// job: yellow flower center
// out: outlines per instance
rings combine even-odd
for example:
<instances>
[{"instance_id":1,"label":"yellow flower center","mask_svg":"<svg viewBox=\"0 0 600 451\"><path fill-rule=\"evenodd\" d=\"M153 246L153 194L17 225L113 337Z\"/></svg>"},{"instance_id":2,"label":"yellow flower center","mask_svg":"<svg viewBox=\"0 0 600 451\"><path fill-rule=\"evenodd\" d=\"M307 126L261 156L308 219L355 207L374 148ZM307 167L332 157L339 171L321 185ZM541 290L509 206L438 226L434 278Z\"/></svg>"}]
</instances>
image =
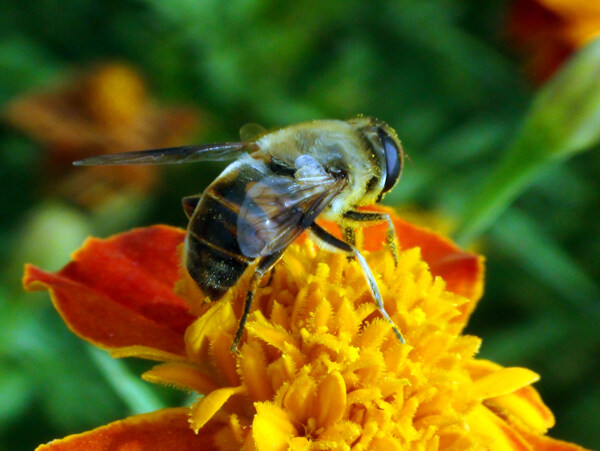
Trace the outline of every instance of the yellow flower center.
<instances>
[{"instance_id":1,"label":"yellow flower center","mask_svg":"<svg viewBox=\"0 0 600 451\"><path fill-rule=\"evenodd\" d=\"M321 250L310 240L290 246L276 267L269 283L258 289L238 355L229 351L246 292L244 279L220 301L207 305L193 282L187 276L177 288L197 312L206 310L188 329L185 337L189 361L164 364L147 373L144 378L192 388L205 395L191 408L190 425L196 432L209 421L220 421L227 425L215 439L222 449L289 449L437 449L442 447L477 448L479 436L469 430L476 427L477 410L486 398L503 395L531 383L538 376L527 370L516 369L505 378L484 378L491 370L478 375L482 380L478 386L473 377L473 357L480 345L480 338L461 335L460 306L471 301L446 290L444 280L432 276L417 247L402 251L396 267L387 249L367 255L367 260L376 278L386 309L405 337L406 344L399 343L389 323L380 317L359 265L345 256Z\"/></svg>"}]
</instances>

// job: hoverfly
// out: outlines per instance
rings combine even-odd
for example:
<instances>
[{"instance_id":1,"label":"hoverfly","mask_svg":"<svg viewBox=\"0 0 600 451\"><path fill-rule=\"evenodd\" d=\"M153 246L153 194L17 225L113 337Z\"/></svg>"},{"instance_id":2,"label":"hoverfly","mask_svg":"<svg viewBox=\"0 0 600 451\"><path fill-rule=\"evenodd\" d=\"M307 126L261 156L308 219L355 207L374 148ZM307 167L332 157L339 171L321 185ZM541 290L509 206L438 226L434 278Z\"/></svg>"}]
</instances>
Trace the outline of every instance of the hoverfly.
<instances>
[{"instance_id":1,"label":"hoverfly","mask_svg":"<svg viewBox=\"0 0 600 451\"><path fill-rule=\"evenodd\" d=\"M367 263L355 245L354 230L364 222L387 222L387 242L397 265L397 248L394 228L390 217L385 213L357 211L357 207L378 202L398 182L403 166L403 150L395 131L384 122L368 117L358 117L350 120L317 120L290 126L268 133L263 131L251 139L241 141L130 152L92 157L73 163L79 165L162 164L235 159L202 194L183 198L182 203L189 220L185 244L184 260L187 271L211 302L220 299L234 285L249 266L253 267L243 312L232 346L234 352L241 339L254 294L263 276L273 268L289 245L305 230L328 249L348 254L359 262L380 313L390 324L399 340L404 343L402 335L385 310L378 287ZM318 217L339 223L344 231L344 240L336 238L315 222ZM249 131L247 126L240 131L242 135Z\"/></svg>"}]
</instances>

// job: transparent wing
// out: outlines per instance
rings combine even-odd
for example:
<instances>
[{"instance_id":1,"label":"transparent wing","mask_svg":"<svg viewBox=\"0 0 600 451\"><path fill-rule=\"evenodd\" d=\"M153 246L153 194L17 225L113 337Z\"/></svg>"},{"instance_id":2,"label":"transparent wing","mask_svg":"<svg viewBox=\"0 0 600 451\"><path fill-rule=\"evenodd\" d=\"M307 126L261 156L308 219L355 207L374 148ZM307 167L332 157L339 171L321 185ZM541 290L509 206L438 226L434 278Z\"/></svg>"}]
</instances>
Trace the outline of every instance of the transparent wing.
<instances>
[{"instance_id":1,"label":"transparent wing","mask_svg":"<svg viewBox=\"0 0 600 451\"><path fill-rule=\"evenodd\" d=\"M179 164L191 162L206 161L216 161L233 159L249 150L254 150L259 149L255 143L241 142L227 142L202 145L195 145L149 150L137 151L103 155L92 157L77 161L73 163L76 166L117 165L144 164Z\"/></svg>"},{"instance_id":2,"label":"transparent wing","mask_svg":"<svg viewBox=\"0 0 600 451\"><path fill-rule=\"evenodd\" d=\"M253 258L269 255L288 246L306 229L311 225L319 214L327 207L346 184L345 179L335 178L329 174L323 172L320 177L313 173L308 178L276 175L266 177L250 187L242 204L238 218L237 239L243 254Z\"/></svg>"},{"instance_id":3,"label":"transparent wing","mask_svg":"<svg viewBox=\"0 0 600 451\"><path fill-rule=\"evenodd\" d=\"M265 128L259 124L253 123L247 123L241 127L239 132L241 140L244 142L250 142L255 141L267 132Z\"/></svg>"}]
</instances>

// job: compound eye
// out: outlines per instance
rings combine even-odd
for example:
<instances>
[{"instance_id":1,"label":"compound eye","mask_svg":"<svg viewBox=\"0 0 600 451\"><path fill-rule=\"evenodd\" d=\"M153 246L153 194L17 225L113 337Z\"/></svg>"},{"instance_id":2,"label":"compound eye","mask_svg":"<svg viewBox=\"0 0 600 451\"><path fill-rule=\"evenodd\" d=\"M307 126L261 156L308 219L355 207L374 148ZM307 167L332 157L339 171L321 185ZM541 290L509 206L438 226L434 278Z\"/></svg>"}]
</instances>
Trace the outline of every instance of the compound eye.
<instances>
[{"instance_id":1,"label":"compound eye","mask_svg":"<svg viewBox=\"0 0 600 451\"><path fill-rule=\"evenodd\" d=\"M400 147L384 130L380 129L378 133L382 142L386 163L386 177L384 187L382 193L386 193L391 190L396 183L401 173L403 160L402 155L402 151Z\"/></svg>"}]
</instances>

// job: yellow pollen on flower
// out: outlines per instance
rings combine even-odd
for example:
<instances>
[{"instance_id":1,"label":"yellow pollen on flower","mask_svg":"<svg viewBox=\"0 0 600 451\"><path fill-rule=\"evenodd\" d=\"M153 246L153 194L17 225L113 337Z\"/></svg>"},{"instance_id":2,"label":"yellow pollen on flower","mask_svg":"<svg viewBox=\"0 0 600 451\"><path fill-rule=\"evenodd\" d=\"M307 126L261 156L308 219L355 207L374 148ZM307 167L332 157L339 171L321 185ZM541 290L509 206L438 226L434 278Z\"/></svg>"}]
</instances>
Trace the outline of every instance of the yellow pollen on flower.
<instances>
[{"instance_id":1,"label":"yellow pollen on flower","mask_svg":"<svg viewBox=\"0 0 600 451\"><path fill-rule=\"evenodd\" d=\"M481 342L477 337L462 335L461 308L471 300L446 290L445 281L432 275L418 247L401 251L396 267L388 248L365 255L379 287L386 309L405 337L406 345L399 342L389 324L380 316L358 263L341 255L321 250L310 239L290 246L276 267L269 284L258 289L238 354L231 353L230 348L246 293L247 276L220 301L205 306L205 311L188 329L185 336L188 361L158 366L144 375L149 380L192 388L204 395L190 408L190 424L196 432L211 420L225 424L215 443L223 449L285 450L290 449L337 449L434 450L443 447L457 449L478 449L491 443L489 433L502 435L489 449L509 449L513 431L503 421L510 415L537 432L550 423L544 412L530 412L531 406L518 406L525 401L512 394L538 379L534 372L518 368L504 369L498 365L473 359ZM180 295L191 297L190 304L200 312L202 301L187 280L179 283ZM515 408L524 412L521 418L514 412Z\"/></svg>"}]
</instances>

